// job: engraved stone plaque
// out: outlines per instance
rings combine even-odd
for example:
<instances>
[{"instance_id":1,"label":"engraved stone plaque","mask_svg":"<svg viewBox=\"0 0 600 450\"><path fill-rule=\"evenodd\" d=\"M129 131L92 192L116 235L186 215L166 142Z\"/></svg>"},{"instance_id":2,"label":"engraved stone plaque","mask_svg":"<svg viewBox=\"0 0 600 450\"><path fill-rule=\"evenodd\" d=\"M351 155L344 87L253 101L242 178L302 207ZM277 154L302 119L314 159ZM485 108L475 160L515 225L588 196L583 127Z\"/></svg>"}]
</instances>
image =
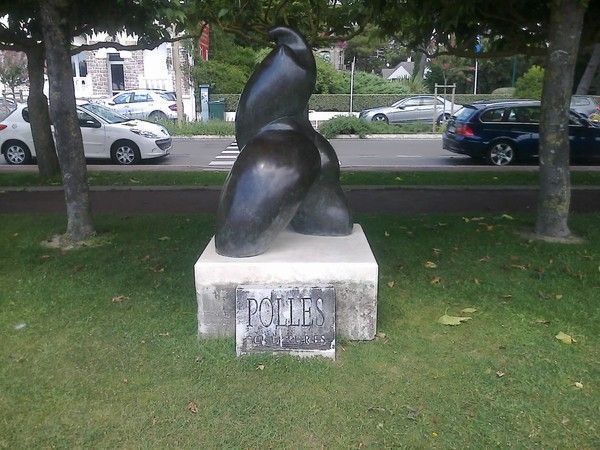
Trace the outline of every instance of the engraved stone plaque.
<instances>
[{"instance_id":1,"label":"engraved stone plaque","mask_svg":"<svg viewBox=\"0 0 600 450\"><path fill-rule=\"evenodd\" d=\"M236 351L238 356L251 353L268 352L281 352L299 356L322 356L335 358L335 291L333 287L286 287L240 286L236 289Z\"/></svg>"}]
</instances>

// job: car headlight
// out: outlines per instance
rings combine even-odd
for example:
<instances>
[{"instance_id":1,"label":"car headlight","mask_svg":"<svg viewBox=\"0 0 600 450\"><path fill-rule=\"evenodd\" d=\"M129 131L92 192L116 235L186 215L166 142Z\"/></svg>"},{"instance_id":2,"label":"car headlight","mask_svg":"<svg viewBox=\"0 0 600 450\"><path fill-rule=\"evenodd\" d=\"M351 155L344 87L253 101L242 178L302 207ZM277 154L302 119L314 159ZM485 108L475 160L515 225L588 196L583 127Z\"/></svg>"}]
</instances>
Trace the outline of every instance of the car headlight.
<instances>
[{"instance_id":1,"label":"car headlight","mask_svg":"<svg viewBox=\"0 0 600 450\"><path fill-rule=\"evenodd\" d=\"M160 138L160 136L150 131L142 130L134 128L133 127L130 131L137 134L150 139L156 139Z\"/></svg>"}]
</instances>

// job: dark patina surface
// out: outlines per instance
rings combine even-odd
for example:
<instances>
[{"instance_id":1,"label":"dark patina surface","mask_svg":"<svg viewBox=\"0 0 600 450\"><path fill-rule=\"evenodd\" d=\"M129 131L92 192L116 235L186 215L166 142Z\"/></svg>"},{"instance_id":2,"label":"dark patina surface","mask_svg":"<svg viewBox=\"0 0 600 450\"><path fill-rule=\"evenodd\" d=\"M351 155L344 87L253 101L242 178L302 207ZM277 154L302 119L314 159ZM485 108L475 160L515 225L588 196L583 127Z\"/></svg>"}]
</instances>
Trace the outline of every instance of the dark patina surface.
<instances>
[{"instance_id":1,"label":"dark patina surface","mask_svg":"<svg viewBox=\"0 0 600 450\"><path fill-rule=\"evenodd\" d=\"M298 33L286 27L276 27L268 33L277 44L276 48L265 58L250 78L240 98L236 118L236 138L241 151L224 185L217 214L216 250L221 255L235 257L254 256L265 252L277 234L289 225L298 233L329 236L349 235L352 230L352 219L347 202L339 183L339 161L329 142L313 129L308 119L308 100L315 86L316 68L312 50Z\"/></svg>"}]
</instances>

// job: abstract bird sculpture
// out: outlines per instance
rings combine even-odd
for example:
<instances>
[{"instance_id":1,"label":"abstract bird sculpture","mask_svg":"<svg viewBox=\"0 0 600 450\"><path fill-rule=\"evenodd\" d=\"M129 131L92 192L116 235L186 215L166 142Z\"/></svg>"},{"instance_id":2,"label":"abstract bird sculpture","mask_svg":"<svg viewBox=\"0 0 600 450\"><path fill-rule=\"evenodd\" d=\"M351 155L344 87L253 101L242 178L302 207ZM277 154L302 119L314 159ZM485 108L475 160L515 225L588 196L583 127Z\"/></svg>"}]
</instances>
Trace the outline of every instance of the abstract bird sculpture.
<instances>
[{"instance_id":1,"label":"abstract bird sculpture","mask_svg":"<svg viewBox=\"0 0 600 450\"><path fill-rule=\"evenodd\" d=\"M221 255L233 257L247 257L264 253L278 233L289 225L297 232L312 235L336 236L349 235L352 230L352 219L345 196L339 184L339 162L334 150L327 140L313 129L308 119L308 100L315 86L316 68L313 53L301 35L287 27L277 27L269 31L269 36L278 44L260 64L250 78L241 95L236 115L236 140L241 151L225 183L221 196L217 215L216 250Z\"/></svg>"}]
</instances>

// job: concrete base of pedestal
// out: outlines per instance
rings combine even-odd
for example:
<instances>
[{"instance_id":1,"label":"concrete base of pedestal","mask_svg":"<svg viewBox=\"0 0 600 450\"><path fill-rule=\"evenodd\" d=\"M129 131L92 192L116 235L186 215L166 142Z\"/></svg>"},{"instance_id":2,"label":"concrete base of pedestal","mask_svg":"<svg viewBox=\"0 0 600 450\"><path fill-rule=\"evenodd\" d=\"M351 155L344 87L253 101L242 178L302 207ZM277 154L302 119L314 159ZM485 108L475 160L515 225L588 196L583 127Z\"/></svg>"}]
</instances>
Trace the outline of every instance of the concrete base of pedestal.
<instances>
[{"instance_id":1,"label":"concrete base of pedestal","mask_svg":"<svg viewBox=\"0 0 600 450\"><path fill-rule=\"evenodd\" d=\"M243 285L259 285L267 287L290 286L331 286L335 287L336 307L336 333L338 337L351 340L372 340L376 335L378 266L361 226L355 223L352 235L340 237L311 236L285 231L280 234L265 254L247 258L232 258L219 255L215 252L214 236L194 266L198 309L198 332L200 337L234 336L236 327L236 287Z\"/></svg>"}]
</instances>

